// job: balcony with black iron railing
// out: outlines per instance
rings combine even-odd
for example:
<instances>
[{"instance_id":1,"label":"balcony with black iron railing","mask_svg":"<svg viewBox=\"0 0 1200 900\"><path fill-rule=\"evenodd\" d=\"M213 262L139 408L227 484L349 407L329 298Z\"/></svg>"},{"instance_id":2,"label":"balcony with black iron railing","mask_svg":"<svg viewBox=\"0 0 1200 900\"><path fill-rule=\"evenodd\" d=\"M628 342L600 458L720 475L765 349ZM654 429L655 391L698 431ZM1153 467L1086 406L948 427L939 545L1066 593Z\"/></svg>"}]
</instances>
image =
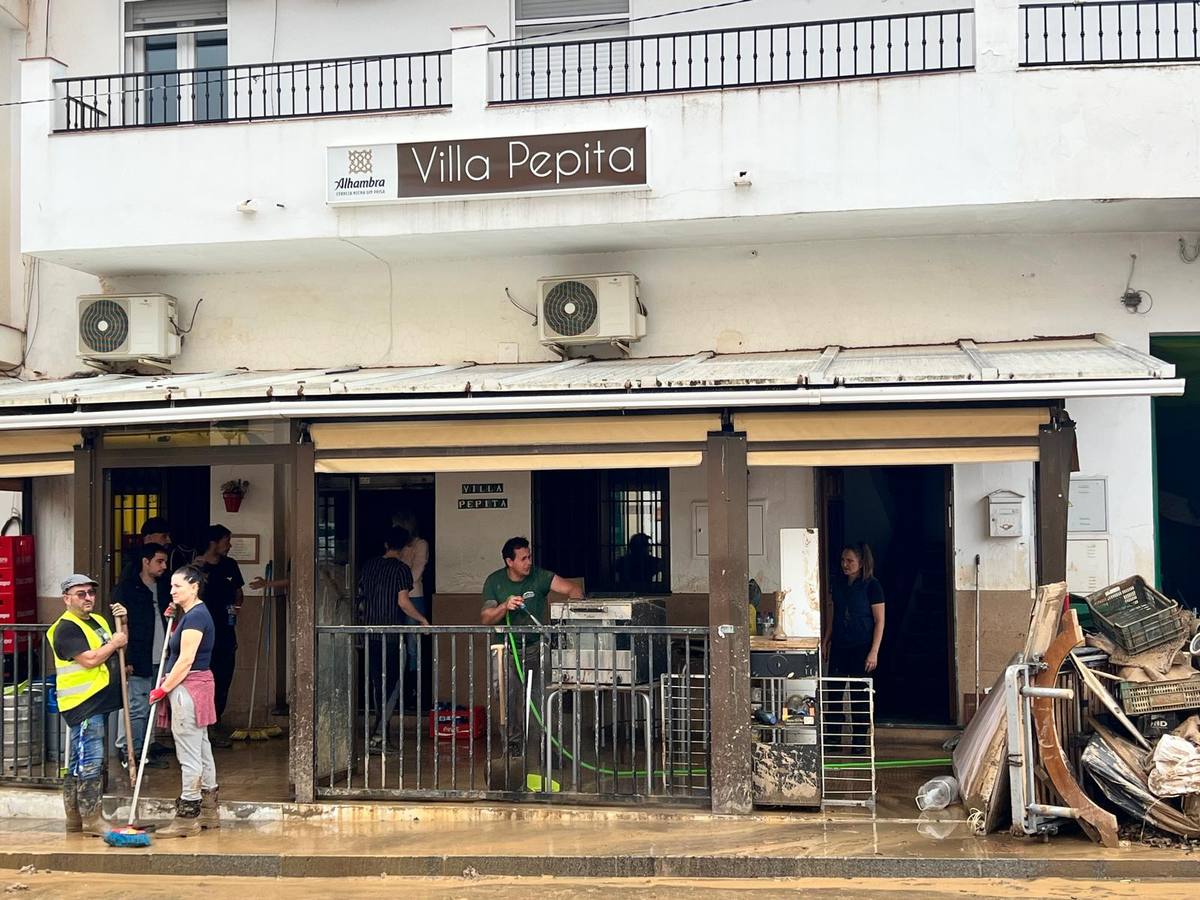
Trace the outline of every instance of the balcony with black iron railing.
<instances>
[{"instance_id":1,"label":"balcony with black iron railing","mask_svg":"<svg viewBox=\"0 0 1200 900\"><path fill-rule=\"evenodd\" d=\"M1022 45L1021 67L1027 67L1200 62L1200 3L1195 0L1104 0L1100 2L1066 2L1031 4L1020 6Z\"/></svg>"},{"instance_id":2,"label":"balcony with black iron railing","mask_svg":"<svg viewBox=\"0 0 1200 900\"><path fill-rule=\"evenodd\" d=\"M61 104L54 130L76 131L269 120L340 115L382 113L447 107L450 103L450 50L427 52L235 65L221 67L60 78L54 80L55 96Z\"/></svg>"},{"instance_id":3,"label":"balcony with black iron railing","mask_svg":"<svg viewBox=\"0 0 1200 900\"><path fill-rule=\"evenodd\" d=\"M589 38L585 36L547 43L507 45L490 49L490 100L494 103L516 103L781 85L823 81L959 71L974 68L974 10L956 10L888 15L672 33Z\"/></svg>"}]
</instances>

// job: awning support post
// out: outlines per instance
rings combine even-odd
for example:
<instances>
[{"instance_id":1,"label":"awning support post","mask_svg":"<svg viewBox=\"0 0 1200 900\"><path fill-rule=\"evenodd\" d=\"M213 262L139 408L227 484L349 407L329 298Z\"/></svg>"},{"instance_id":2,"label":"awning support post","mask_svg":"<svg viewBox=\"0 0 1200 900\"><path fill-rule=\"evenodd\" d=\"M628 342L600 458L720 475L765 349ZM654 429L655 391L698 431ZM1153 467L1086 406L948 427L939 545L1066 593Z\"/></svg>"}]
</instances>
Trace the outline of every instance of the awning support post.
<instances>
[{"instance_id":1,"label":"awning support post","mask_svg":"<svg viewBox=\"0 0 1200 900\"><path fill-rule=\"evenodd\" d=\"M722 814L747 814L752 809L748 602L748 476L746 435L740 432L713 432L708 434L706 454L709 540L709 668L711 708L710 713L710 779L712 812Z\"/></svg>"},{"instance_id":2,"label":"awning support post","mask_svg":"<svg viewBox=\"0 0 1200 900\"><path fill-rule=\"evenodd\" d=\"M293 691L290 707L289 764L294 786L295 803L312 803L315 799L315 625L315 456L313 443L306 440L295 443L291 473L294 519L291 530L289 612L293 658Z\"/></svg>"},{"instance_id":3,"label":"awning support post","mask_svg":"<svg viewBox=\"0 0 1200 900\"><path fill-rule=\"evenodd\" d=\"M1078 470L1075 423L1062 408L1053 411L1050 423L1041 427L1039 434L1039 461L1037 465L1037 555L1038 584L1048 584L1066 581L1069 492L1071 472Z\"/></svg>"}]
</instances>

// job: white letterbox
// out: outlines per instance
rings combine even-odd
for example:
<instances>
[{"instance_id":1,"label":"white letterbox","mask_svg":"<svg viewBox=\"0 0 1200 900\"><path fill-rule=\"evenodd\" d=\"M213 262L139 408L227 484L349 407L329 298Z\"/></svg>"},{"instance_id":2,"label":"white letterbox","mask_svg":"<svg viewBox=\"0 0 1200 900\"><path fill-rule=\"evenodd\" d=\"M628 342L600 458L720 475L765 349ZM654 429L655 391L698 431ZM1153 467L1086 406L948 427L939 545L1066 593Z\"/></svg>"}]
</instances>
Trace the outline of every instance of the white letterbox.
<instances>
[{"instance_id":1,"label":"white letterbox","mask_svg":"<svg viewBox=\"0 0 1200 900\"><path fill-rule=\"evenodd\" d=\"M998 490L987 495L989 520L989 536L1001 538L1008 537L1019 537L1023 535L1023 512L1024 496L1015 492L1006 490Z\"/></svg>"}]
</instances>

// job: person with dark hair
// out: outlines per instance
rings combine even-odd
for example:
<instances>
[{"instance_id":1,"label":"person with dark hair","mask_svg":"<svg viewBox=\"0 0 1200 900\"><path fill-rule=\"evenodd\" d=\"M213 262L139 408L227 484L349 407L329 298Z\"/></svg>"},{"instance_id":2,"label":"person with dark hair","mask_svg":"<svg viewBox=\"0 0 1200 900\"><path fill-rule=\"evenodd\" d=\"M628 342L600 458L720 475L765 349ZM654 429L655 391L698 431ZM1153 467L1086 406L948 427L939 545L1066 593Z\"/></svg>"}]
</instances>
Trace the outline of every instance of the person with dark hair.
<instances>
[{"instance_id":1,"label":"person with dark hair","mask_svg":"<svg viewBox=\"0 0 1200 900\"><path fill-rule=\"evenodd\" d=\"M630 537L625 554L616 562L615 571L617 583L622 591L663 592L667 589L663 584L663 560L651 553L652 541L648 534L638 532Z\"/></svg>"},{"instance_id":2,"label":"person with dark hair","mask_svg":"<svg viewBox=\"0 0 1200 900\"><path fill-rule=\"evenodd\" d=\"M218 721L224 712L235 670L237 646L236 626L238 613L244 601L242 589L245 583L237 562L229 558L231 531L223 525L216 524L209 526L205 535L206 551L196 558L194 565L206 579L202 598L214 624L214 643L212 651L211 668L215 684L215 702ZM212 735L212 746L219 748L228 748L233 744L223 728Z\"/></svg>"},{"instance_id":3,"label":"person with dark hair","mask_svg":"<svg viewBox=\"0 0 1200 900\"><path fill-rule=\"evenodd\" d=\"M384 553L366 562L360 571L356 593L356 608L358 625L403 625L409 620L414 624L429 625L427 617L412 604L410 597L413 581L411 569L401 558L401 553L410 541L411 535L404 527L392 526L384 537ZM370 743L373 748L384 744L384 733L398 698L399 660L401 655L399 645L389 645L387 672L383 674L384 656L382 642L378 640L368 641L367 664L371 706L379 713ZM386 685L381 685L381 674L386 678Z\"/></svg>"},{"instance_id":4,"label":"person with dark hair","mask_svg":"<svg viewBox=\"0 0 1200 900\"><path fill-rule=\"evenodd\" d=\"M152 691L149 698L151 705L165 699L169 700L171 727L182 777L181 794L177 800L174 819L167 827L156 831L156 838L192 836L199 833L201 828L220 828L218 786L208 727L216 721L215 682L210 666L216 644L216 626L202 596L206 589L206 577L199 566L183 566L171 575L171 612L178 616L169 642L165 676L160 686Z\"/></svg>"},{"instance_id":5,"label":"person with dark hair","mask_svg":"<svg viewBox=\"0 0 1200 900\"><path fill-rule=\"evenodd\" d=\"M871 678L878 667L880 648L885 628L885 599L882 587L874 575L874 557L868 544L859 543L844 547L840 558L841 575L832 578L832 600L827 625L823 632L822 649L827 657L829 676L844 678ZM865 745L866 732L856 720L848 726L853 733L851 742L856 749Z\"/></svg>"},{"instance_id":6,"label":"person with dark hair","mask_svg":"<svg viewBox=\"0 0 1200 900\"><path fill-rule=\"evenodd\" d=\"M156 543L144 543L139 554L139 567L135 574L123 577L114 590L113 599L127 609L129 640L126 656L128 680L129 715L132 732L130 750L130 737L125 732L124 717L119 718L116 745L122 766L128 768L131 756L136 766L149 718L148 696L157 679L165 633L163 613L169 602L168 594L161 587L168 560L168 548ZM147 758L149 768L167 768L165 760L155 756Z\"/></svg>"},{"instance_id":7,"label":"person with dark hair","mask_svg":"<svg viewBox=\"0 0 1200 900\"><path fill-rule=\"evenodd\" d=\"M431 621L432 611L432 596L426 589L425 578L430 559L429 543L420 535L416 517L411 510L404 509L394 515L392 524L406 529L411 537L399 554L400 560L410 567L413 583L409 598L411 603L427 621ZM416 672L418 657L417 649L418 635L409 635L405 637L406 706L415 711L420 705L421 698L417 697L417 683ZM406 615L404 624L409 625L421 624L415 619Z\"/></svg>"},{"instance_id":8,"label":"person with dark hair","mask_svg":"<svg viewBox=\"0 0 1200 900\"><path fill-rule=\"evenodd\" d=\"M553 573L533 565L530 542L525 537L511 537L502 546L503 567L490 574L483 584L480 622L485 625L503 624L508 618L514 626L548 622L547 597L551 591L579 600L583 595L580 586ZM524 757L527 736L524 731L527 718L523 713L526 692L510 650L506 655L505 687L507 756ZM541 647L540 636L524 634L521 638L520 665L526 679L533 682L531 701L541 708L537 674L540 667Z\"/></svg>"}]
</instances>

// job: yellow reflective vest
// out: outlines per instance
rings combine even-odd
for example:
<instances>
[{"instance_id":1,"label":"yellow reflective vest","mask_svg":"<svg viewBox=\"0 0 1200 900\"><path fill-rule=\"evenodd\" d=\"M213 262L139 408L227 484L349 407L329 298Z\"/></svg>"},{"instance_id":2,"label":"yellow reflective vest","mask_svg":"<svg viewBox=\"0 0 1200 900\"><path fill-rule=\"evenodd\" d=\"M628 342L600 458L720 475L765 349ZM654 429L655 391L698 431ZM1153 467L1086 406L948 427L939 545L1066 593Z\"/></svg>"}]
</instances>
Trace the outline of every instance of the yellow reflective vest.
<instances>
[{"instance_id":1,"label":"yellow reflective vest","mask_svg":"<svg viewBox=\"0 0 1200 900\"><path fill-rule=\"evenodd\" d=\"M84 635L91 650L99 649L112 635L113 629L102 616L92 612L89 618L103 630L103 636L85 620L68 610L48 629L48 636L54 656L56 668L57 701L60 711L67 711L80 705L106 688L111 680L107 662L88 669L72 659L66 660L59 658L54 647L54 637L57 629L63 621L69 621L77 625Z\"/></svg>"}]
</instances>

